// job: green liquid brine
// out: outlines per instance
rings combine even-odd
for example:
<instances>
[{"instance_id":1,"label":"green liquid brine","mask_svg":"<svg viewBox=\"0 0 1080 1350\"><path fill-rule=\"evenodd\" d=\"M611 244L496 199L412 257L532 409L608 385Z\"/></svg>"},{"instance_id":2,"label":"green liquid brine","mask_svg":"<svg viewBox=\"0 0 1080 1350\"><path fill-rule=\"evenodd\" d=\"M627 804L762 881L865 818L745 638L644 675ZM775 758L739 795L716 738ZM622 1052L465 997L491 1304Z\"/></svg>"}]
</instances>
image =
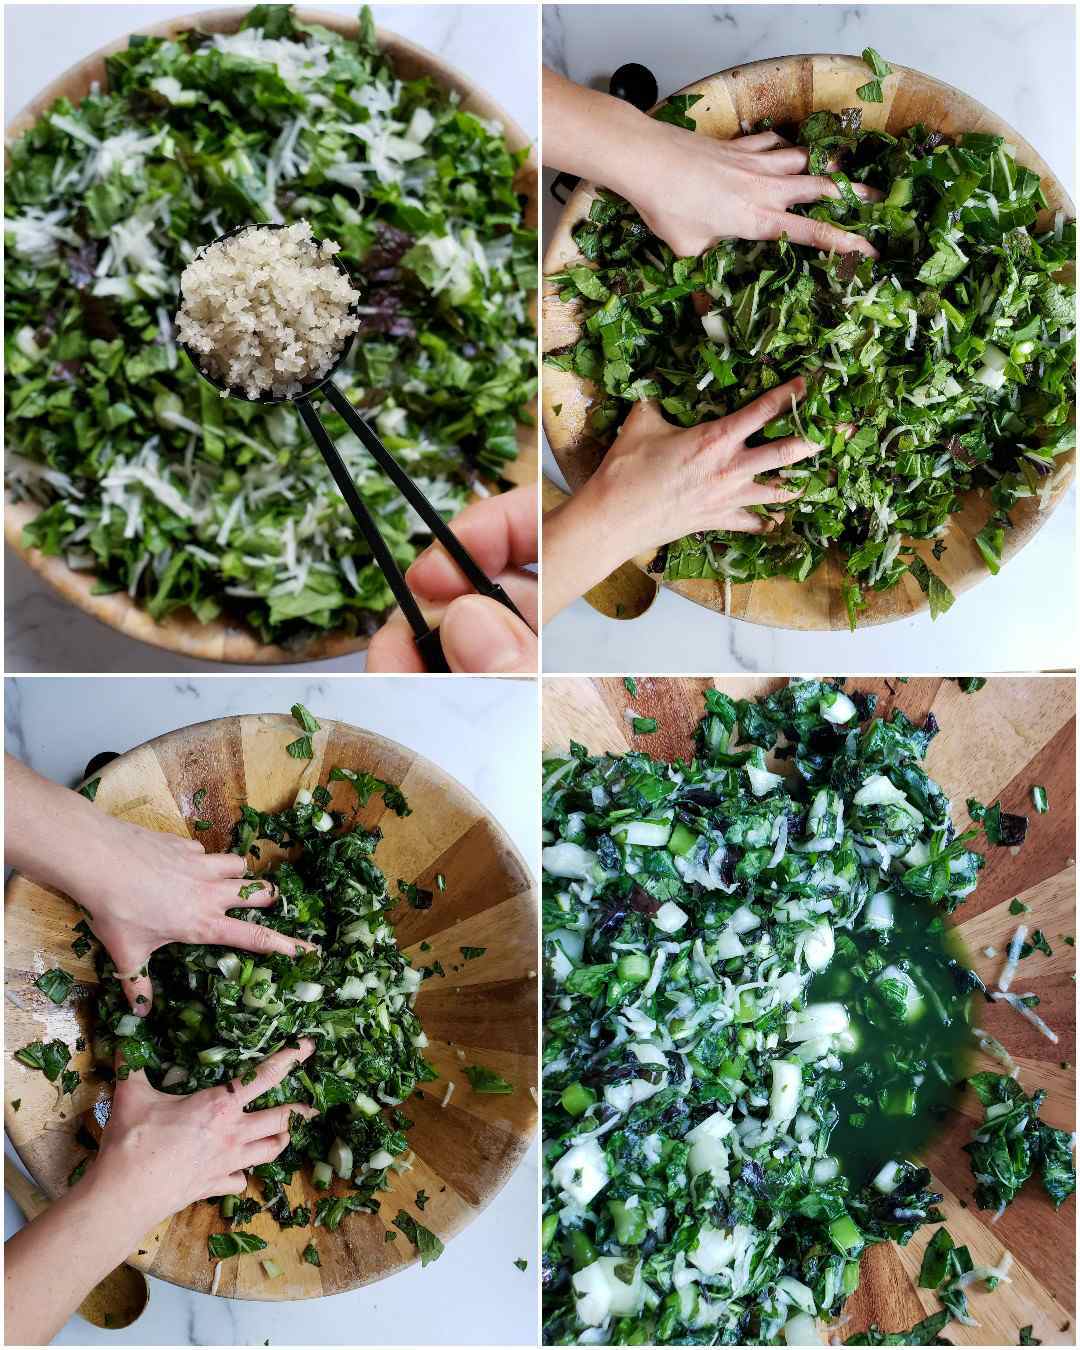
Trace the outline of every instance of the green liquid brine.
<instances>
[{"instance_id":1,"label":"green liquid brine","mask_svg":"<svg viewBox=\"0 0 1080 1350\"><path fill-rule=\"evenodd\" d=\"M942 916L924 902L907 900L894 904L894 926L884 931L865 926L837 936L834 960L810 982L809 997L814 1000L839 1000L848 1007L855 1050L844 1057L831 1098L837 1116L829 1147L844 1171L856 1184L871 1181L885 1162L895 1159L915 1160L943 1119L968 1068L973 1043L971 1028L976 1011L960 942L945 926Z\"/></svg>"}]
</instances>

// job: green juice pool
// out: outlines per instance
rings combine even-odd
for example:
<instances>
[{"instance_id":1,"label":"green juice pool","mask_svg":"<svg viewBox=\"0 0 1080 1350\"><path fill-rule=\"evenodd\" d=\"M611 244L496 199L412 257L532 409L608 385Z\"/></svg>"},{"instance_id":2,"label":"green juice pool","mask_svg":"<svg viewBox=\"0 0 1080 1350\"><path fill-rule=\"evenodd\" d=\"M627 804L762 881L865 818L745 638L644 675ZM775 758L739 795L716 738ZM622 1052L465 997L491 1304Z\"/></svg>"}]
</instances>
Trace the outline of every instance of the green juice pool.
<instances>
[{"instance_id":1,"label":"green juice pool","mask_svg":"<svg viewBox=\"0 0 1080 1350\"><path fill-rule=\"evenodd\" d=\"M971 1030L977 1007L969 990L962 945L933 906L898 898L894 908L894 925L887 931L858 930L836 934L836 952L828 967L812 979L807 1002L840 1001L846 1006L858 1047L842 1056L844 1069L833 1076L832 1102L837 1113L830 1148L854 1187L870 1180L889 1159L917 1161L922 1148L939 1127L967 1072L973 1043Z\"/></svg>"}]
</instances>

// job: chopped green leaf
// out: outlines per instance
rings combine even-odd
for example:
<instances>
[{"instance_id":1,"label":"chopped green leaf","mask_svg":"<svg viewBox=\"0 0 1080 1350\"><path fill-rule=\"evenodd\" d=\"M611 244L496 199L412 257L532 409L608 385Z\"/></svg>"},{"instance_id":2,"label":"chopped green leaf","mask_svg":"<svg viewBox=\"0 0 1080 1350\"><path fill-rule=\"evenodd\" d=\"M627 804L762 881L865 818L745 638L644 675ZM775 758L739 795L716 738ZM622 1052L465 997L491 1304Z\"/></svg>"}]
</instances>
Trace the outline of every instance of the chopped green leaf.
<instances>
[{"instance_id":1,"label":"chopped green leaf","mask_svg":"<svg viewBox=\"0 0 1080 1350\"><path fill-rule=\"evenodd\" d=\"M501 1094L508 1094L514 1091L513 1085L507 1081L494 1071L482 1066L465 1066L464 1071L474 1092L478 1093Z\"/></svg>"},{"instance_id":2,"label":"chopped green leaf","mask_svg":"<svg viewBox=\"0 0 1080 1350\"><path fill-rule=\"evenodd\" d=\"M74 977L67 972L59 968L53 968L40 974L34 983L53 1003L59 1006L65 1002L74 984Z\"/></svg>"},{"instance_id":3,"label":"chopped green leaf","mask_svg":"<svg viewBox=\"0 0 1080 1350\"><path fill-rule=\"evenodd\" d=\"M444 1250L444 1245L436 1235L418 1222L404 1210L400 1210L394 1220L395 1225L418 1250L424 1267L440 1257Z\"/></svg>"},{"instance_id":4,"label":"chopped green leaf","mask_svg":"<svg viewBox=\"0 0 1080 1350\"><path fill-rule=\"evenodd\" d=\"M268 1244L262 1237L245 1232L236 1230L208 1235L208 1248L210 1260L224 1259L232 1256L264 1250Z\"/></svg>"}]
</instances>

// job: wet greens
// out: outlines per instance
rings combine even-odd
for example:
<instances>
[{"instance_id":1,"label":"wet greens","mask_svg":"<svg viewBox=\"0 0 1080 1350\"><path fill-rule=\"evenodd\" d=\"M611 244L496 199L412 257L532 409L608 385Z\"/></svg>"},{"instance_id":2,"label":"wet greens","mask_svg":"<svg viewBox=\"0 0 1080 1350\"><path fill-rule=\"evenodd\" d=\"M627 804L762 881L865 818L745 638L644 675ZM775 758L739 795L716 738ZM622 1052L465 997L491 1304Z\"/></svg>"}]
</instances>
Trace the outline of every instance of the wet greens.
<instances>
[{"instance_id":1,"label":"wet greens","mask_svg":"<svg viewBox=\"0 0 1080 1350\"><path fill-rule=\"evenodd\" d=\"M839 158L841 197L804 210L862 235L879 249L877 262L852 252L828 257L788 242L725 241L698 259L676 258L624 200L603 191L573 235L585 260L548 279L561 299L573 304L583 323L580 339L547 355L546 363L581 376L598 388L589 429L606 443L636 400L658 399L668 419L683 427L726 415L795 374L807 378L807 399L764 429L766 436L804 435L822 448L816 458L782 471L788 486L803 494L780 528L764 536L710 531L676 540L660 552L652 567L672 579L710 578L741 582L780 575L805 582L835 545L844 561L844 591L850 624L855 627L868 590L887 591L909 573L927 594L935 618L954 598L931 564L947 547L949 521L969 487L985 488L985 518L975 540L988 570L998 572L1015 504L1032 497L1042 504L1066 470L1057 459L1076 445L1073 425L1075 312L1072 286L1060 274L1075 255L1075 225L1058 214L1051 230L1034 231L1044 197L1038 176L1020 165L1000 136L964 133L954 143L918 124L897 136L862 129L860 109L815 113L791 133L810 151L811 173ZM849 188L854 181L881 189L884 200L863 205ZM934 541L924 556L912 550L911 540ZM681 122L693 128L692 95Z\"/></svg>"},{"instance_id":2,"label":"wet greens","mask_svg":"<svg viewBox=\"0 0 1080 1350\"><path fill-rule=\"evenodd\" d=\"M937 724L915 725L899 711L876 719L874 697L846 693L840 683L806 679L758 701L737 701L709 688L693 761L667 764L639 751L594 757L580 744L544 761L545 1165L543 1237L546 1343L727 1344L813 1343L815 1319L835 1319L859 1281L859 1258L868 1243L908 1240L923 1224L942 1220L928 1170L907 1161L962 1075L958 1057L970 1040L968 999L978 983L946 949L941 922L974 889L983 858L953 829L949 799L921 766ZM937 1316L915 1330L931 1344L945 1323Z\"/></svg>"},{"instance_id":3,"label":"wet greens","mask_svg":"<svg viewBox=\"0 0 1080 1350\"><path fill-rule=\"evenodd\" d=\"M1072 1135L1039 1120L1039 1110L1047 1093L1039 1089L1029 1098L1013 1078L993 1073L979 1073L967 1080L985 1109L985 1118L965 1150L970 1154L971 1168L976 1182L975 1199L980 1209L1002 1210L1013 1201L1026 1181L1038 1171L1044 1189L1058 1209L1075 1190L1076 1182Z\"/></svg>"}]
</instances>

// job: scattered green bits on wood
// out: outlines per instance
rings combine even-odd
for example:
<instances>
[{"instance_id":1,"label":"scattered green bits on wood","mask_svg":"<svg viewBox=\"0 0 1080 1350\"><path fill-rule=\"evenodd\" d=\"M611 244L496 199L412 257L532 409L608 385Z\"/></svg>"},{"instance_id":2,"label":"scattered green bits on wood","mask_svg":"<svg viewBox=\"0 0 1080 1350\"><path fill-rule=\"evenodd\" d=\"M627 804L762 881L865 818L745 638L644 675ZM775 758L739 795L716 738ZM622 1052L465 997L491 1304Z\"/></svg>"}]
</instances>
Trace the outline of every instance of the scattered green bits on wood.
<instances>
[{"instance_id":1,"label":"scattered green bits on wood","mask_svg":"<svg viewBox=\"0 0 1080 1350\"><path fill-rule=\"evenodd\" d=\"M511 1094L514 1090L513 1085L492 1070L484 1066L465 1066L464 1071L474 1092L490 1094Z\"/></svg>"},{"instance_id":2,"label":"scattered green bits on wood","mask_svg":"<svg viewBox=\"0 0 1080 1350\"><path fill-rule=\"evenodd\" d=\"M55 1005L60 1006L65 1002L74 984L74 977L57 966L42 973L35 981L35 986L51 1000Z\"/></svg>"},{"instance_id":3,"label":"scattered green bits on wood","mask_svg":"<svg viewBox=\"0 0 1080 1350\"><path fill-rule=\"evenodd\" d=\"M300 702L291 706L291 714L303 731L309 734L319 731L321 726L311 713Z\"/></svg>"}]
</instances>

